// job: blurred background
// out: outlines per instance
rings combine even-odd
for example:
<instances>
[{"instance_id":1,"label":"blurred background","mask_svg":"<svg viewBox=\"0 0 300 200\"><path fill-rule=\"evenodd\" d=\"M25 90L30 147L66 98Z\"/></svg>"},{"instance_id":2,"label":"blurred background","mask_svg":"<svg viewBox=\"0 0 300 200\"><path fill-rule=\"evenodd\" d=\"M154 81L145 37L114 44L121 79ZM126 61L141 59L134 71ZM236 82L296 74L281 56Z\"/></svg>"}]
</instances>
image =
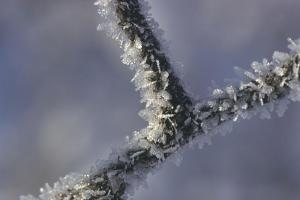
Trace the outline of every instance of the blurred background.
<instances>
[{"instance_id":1,"label":"blurred background","mask_svg":"<svg viewBox=\"0 0 300 200\"><path fill-rule=\"evenodd\" d=\"M37 195L40 188L47 182L51 184L69 172L85 170L98 159L104 159L112 149L122 144L126 136L146 125L136 113L144 106L139 103L139 97L130 81L132 73L119 59L121 52L118 46L101 32L95 30L100 19L92 0L1 0L0 5L0 200L18 199L19 195L30 194ZM176 167L172 162L168 162L161 170L148 178L148 188L138 190L132 200L241 200L296 200L300 200L300 122L300 104L295 103L290 105L284 117L280 118L274 115L271 120L262 120L256 118L238 123L230 135L214 137L213 144L202 149L187 149L183 154L183 161L180 167ZM274 50L287 50L287 37L300 38L300 0L294 0L148 0L152 8L151 13L160 24L170 45L170 52L172 60L185 65L176 69L182 78L185 86L191 94L206 98L209 94L208 89L214 79L221 87L225 84L223 79L235 77L232 66L238 66L248 69L251 62L265 57L270 58Z\"/></svg>"}]
</instances>

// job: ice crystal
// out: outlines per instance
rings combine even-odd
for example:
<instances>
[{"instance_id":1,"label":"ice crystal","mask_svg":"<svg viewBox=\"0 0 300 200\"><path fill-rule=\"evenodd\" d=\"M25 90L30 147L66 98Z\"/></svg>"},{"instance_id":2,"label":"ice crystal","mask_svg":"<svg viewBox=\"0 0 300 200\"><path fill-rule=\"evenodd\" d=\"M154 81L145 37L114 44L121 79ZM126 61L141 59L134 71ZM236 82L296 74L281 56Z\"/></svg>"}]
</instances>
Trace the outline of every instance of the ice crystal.
<instances>
[{"instance_id":1,"label":"ice crystal","mask_svg":"<svg viewBox=\"0 0 300 200\"><path fill-rule=\"evenodd\" d=\"M296 40L292 40L291 38L288 38L288 42L290 43L288 46L288 48L292 51L290 52L297 54L295 53L300 53L300 38Z\"/></svg>"}]
</instances>

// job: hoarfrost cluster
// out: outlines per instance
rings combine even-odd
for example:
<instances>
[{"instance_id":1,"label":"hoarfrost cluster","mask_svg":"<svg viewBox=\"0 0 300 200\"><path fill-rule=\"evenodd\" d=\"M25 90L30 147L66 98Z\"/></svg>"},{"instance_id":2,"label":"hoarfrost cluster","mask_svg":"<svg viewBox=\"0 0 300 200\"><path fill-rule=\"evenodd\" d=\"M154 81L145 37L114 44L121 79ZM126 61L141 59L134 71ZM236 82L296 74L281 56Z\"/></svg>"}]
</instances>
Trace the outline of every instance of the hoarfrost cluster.
<instances>
[{"instance_id":1,"label":"hoarfrost cluster","mask_svg":"<svg viewBox=\"0 0 300 200\"><path fill-rule=\"evenodd\" d=\"M93 171L85 175L68 175L55 184L52 188L47 184L37 199L33 196L21 197L21 200L71 200L90 200L94 199L117 200L126 199L139 185L143 184L148 173L159 167L167 158L172 157L179 163L181 159L180 155L176 153L186 144L192 145L196 144L200 147L211 142L211 137L217 133L224 134L231 131L233 123L241 119L247 119L257 114L266 119L271 117L270 112L275 111L281 117L291 101L300 101L299 68L300 40L289 40L289 53L274 52L271 62L265 59L261 62L253 62L251 66L253 72L237 69L244 77L239 86L230 85L223 88L217 88L213 90L211 98L205 101L196 101L190 98L184 90L172 67L166 52L165 42L162 38L162 32L156 23L148 12L150 6L143 0L99 0L95 3L102 20L98 29L105 31L107 35L117 41L124 52L121 58L123 63L136 72L132 80L141 95L141 102L145 104L145 108L139 112L140 116L148 122L148 126L140 131L136 131L125 147L117 152L112 153L107 161L100 162Z\"/></svg>"},{"instance_id":2,"label":"hoarfrost cluster","mask_svg":"<svg viewBox=\"0 0 300 200\"><path fill-rule=\"evenodd\" d=\"M299 63L300 53L299 48L300 40L295 41L288 39L290 43L288 46L290 52L286 53L275 51L271 61L265 59L261 62L254 62L250 65L253 71L245 71L237 67L236 69L240 75L241 73L244 77L239 86L228 86L222 89L218 88L213 91L211 99L206 102L197 102L194 108L194 111L196 122L201 124L202 131L207 134L213 135L217 132L224 133L231 129L231 125L226 126L226 130L221 126L225 126L222 122L230 123L229 120L236 121L240 119L248 119L255 115L259 115L263 119L271 119L271 112L275 111L280 118L283 115L287 108L288 104L292 101L300 101L299 94L300 90L299 79Z\"/></svg>"}]
</instances>

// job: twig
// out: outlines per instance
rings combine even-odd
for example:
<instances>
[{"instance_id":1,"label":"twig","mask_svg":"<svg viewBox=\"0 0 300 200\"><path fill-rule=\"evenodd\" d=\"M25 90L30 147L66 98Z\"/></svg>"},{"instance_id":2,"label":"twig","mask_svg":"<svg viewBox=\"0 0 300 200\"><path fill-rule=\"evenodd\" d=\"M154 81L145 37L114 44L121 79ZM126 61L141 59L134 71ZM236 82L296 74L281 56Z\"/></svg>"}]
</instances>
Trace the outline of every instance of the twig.
<instances>
[{"instance_id":1,"label":"twig","mask_svg":"<svg viewBox=\"0 0 300 200\"><path fill-rule=\"evenodd\" d=\"M142 0L100 0L95 3L104 22L100 24L100 28L106 31L109 36L118 41L124 52L122 58L123 64L130 65L136 74L132 80L140 92L142 101L145 105L145 109L139 113L148 123L147 127L135 133L128 144L122 149L111 154L108 160L102 163L90 173L85 175L71 174L63 178L51 188L48 184L41 191L39 198L31 196L21 197L21 200L93 200L97 199L106 200L124 200L145 180L148 173L157 168L169 157L174 154L183 146L196 140L202 145L208 141L209 137L217 132L225 133L230 128L230 121L236 121L240 118L248 118L259 112L262 116L269 119L269 111L273 110L275 104L280 107L275 110L281 115L290 100L300 101L299 70L299 64L300 42L290 40L290 54L275 52L272 61L265 60L261 63L254 62L252 66L254 72L242 72L248 78L248 82L242 83L238 86L228 86L223 89L215 89L210 99L202 102L194 101L187 95L172 68L169 60L162 45L163 41L160 37L160 31L157 24L148 13L147 4Z\"/></svg>"}]
</instances>

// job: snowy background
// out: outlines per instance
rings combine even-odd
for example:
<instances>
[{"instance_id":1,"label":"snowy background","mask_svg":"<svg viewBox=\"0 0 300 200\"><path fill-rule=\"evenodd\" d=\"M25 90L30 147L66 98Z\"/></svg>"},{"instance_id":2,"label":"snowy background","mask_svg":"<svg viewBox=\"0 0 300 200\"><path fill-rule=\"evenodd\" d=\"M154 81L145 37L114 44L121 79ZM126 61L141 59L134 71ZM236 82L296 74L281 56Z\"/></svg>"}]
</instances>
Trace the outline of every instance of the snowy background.
<instances>
[{"instance_id":1,"label":"snowy background","mask_svg":"<svg viewBox=\"0 0 300 200\"><path fill-rule=\"evenodd\" d=\"M116 44L96 29L99 19L92 0L1 0L0 5L0 200L17 200L19 195L31 193L36 195L45 182L53 183L61 176L73 171L83 171L98 159L104 159L113 147L117 147L135 130L144 127L145 123L136 114L142 107L133 86L129 81L133 73L120 62L120 50ZM149 177L147 189L137 190L134 200L202 200L259 200L298 200L300 196L300 108L300 104L292 104L282 119L275 116L269 121L256 118L238 123L231 134L214 138L213 145L201 149L188 149L183 153L184 160L179 168L169 161L161 171ZM223 79L235 77L232 66L239 66L247 69L251 62L265 57L270 58L274 50L286 50L286 37L300 38L300 0L294 0L165 0L150 0L153 15L165 31L165 36L170 42L170 51L172 59L185 65L178 70L189 93L203 97L208 97L208 89L213 79L221 86L225 84Z\"/></svg>"}]
</instances>

